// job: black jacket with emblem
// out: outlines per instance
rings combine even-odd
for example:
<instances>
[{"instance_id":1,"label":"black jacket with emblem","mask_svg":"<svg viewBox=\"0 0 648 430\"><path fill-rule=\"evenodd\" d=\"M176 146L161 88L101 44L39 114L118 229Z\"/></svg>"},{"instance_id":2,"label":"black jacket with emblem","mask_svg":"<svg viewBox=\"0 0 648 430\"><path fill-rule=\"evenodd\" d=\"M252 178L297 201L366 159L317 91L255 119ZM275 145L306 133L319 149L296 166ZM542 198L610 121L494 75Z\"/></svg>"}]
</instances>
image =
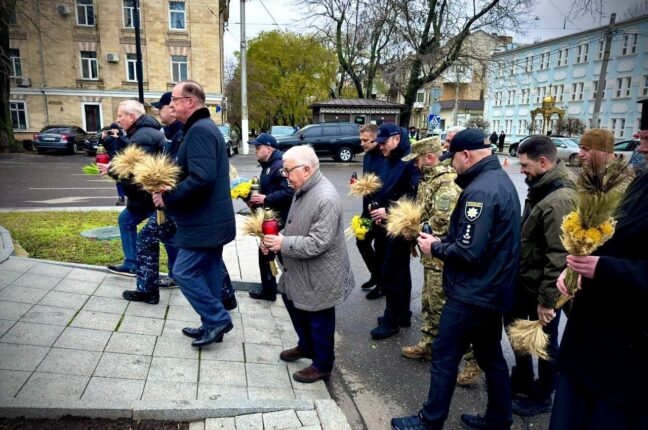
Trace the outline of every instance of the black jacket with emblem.
<instances>
[{"instance_id":1,"label":"black jacket with emblem","mask_svg":"<svg viewBox=\"0 0 648 430\"><path fill-rule=\"evenodd\" d=\"M536 296L539 303L548 308L553 308L560 294L556 287L556 280L565 266L567 253L560 239L562 219L575 208L576 193L574 185L564 164L559 160L557 165L535 181L530 184L522 220L520 273L519 277L520 287L524 288Z\"/></svg>"},{"instance_id":2,"label":"black jacket with emblem","mask_svg":"<svg viewBox=\"0 0 648 430\"><path fill-rule=\"evenodd\" d=\"M363 175L371 173L377 176L380 174L380 171L384 158L380 149L377 144L375 148L365 153L363 157ZM363 196L362 217L371 218L369 209L368 208L369 204L373 199L373 195Z\"/></svg>"},{"instance_id":3,"label":"black jacket with emblem","mask_svg":"<svg viewBox=\"0 0 648 430\"><path fill-rule=\"evenodd\" d=\"M451 217L448 235L432 246L432 255L444 261L443 286L447 296L468 304L503 312L508 311L511 307L519 267L520 249L520 224L521 212L519 199L514 185L502 168L496 156L488 156L458 176L455 181L463 190Z\"/></svg>"},{"instance_id":4,"label":"black jacket with emblem","mask_svg":"<svg viewBox=\"0 0 648 430\"><path fill-rule=\"evenodd\" d=\"M280 217L280 224L283 226L288 215L290 208L294 192L288 185L287 180L279 173L283 165L282 160L283 152L277 149L275 149L267 162L260 162L262 170L260 178L260 186L261 194L266 195L265 199L264 206L277 212Z\"/></svg>"},{"instance_id":5,"label":"black jacket with emblem","mask_svg":"<svg viewBox=\"0 0 648 430\"><path fill-rule=\"evenodd\" d=\"M229 182L229 163L224 139L216 125L211 119L208 108L202 108L195 111L183 126L184 137L177 153L176 163L183 169L177 187L163 196L164 202L177 224L175 243L180 248L214 248L232 241L236 233L235 221Z\"/></svg>"}]
</instances>

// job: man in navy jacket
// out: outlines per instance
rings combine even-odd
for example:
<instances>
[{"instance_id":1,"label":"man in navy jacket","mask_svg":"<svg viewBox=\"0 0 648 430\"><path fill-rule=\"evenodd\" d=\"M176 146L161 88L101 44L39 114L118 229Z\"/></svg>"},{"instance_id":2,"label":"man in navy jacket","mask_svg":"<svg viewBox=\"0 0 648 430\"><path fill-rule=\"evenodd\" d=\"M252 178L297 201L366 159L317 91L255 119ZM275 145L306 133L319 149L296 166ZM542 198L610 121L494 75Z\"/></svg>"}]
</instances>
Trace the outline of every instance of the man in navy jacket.
<instances>
[{"instance_id":1,"label":"man in navy jacket","mask_svg":"<svg viewBox=\"0 0 648 430\"><path fill-rule=\"evenodd\" d=\"M192 346L199 347L222 341L223 335L233 328L231 320L221 301L222 275L222 256L223 246L235 238L236 230L234 214L229 187L229 165L225 142L215 123L210 118L209 110L204 106L205 94L201 86L192 80L176 84L172 92L171 108L175 111L176 119L183 122L184 139L178 151L176 161L182 169L181 177L175 189L162 193L153 193L153 199L156 207L166 207L177 223L175 243L179 250L173 273L184 295L201 318L202 326L197 328L188 327L182 330L184 334L195 339Z\"/></svg>"},{"instance_id":2,"label":"man in navy jacket","mask_svg":"<svg viewBox=\"0 0 648 430\"><path fill-rule=\"evenodd\" d=\"M251 196L249 204L251 208L262 207L273 210L278 214L280 227L283 227L291 205L294 192L288 185L287 179L280 174L283 164L282 158L283 154L277 147L276 139L270 134L262 133L249 145L254 145L256 155L262 169L260 177L260 193ZM275 301L277 289L276 279L271 272L270 263L274 258L274 254L264 255L259 248L258 256L262 285L262 292L249 292L250 298L264 300Z\"/></svg>"}]
</instances>

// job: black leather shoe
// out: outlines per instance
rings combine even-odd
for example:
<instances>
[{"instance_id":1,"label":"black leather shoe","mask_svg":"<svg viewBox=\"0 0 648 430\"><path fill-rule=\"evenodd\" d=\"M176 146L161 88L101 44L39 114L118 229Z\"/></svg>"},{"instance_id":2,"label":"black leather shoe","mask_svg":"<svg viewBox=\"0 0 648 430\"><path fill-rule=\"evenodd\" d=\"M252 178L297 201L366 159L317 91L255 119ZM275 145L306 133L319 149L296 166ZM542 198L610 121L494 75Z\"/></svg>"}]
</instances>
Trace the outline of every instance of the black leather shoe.
<instances>
[{"instance_id":1,"label":"black leather shoe","mask_svg":"<svg viewBox=\"0 0 648 430\"><path fill-rule=\"evenodd\" d=\"M370 333L372 338L379 340L388 338L393 336L399 333L400 329L399 327L393 327L389 325L385 324L372 329Z\"/></svg>"},{"instance_id":2,"label":"black leather shoe","mask_svg":"<svg viewBox=\"0 0 648 430\"><path fill-rule=\"evenodd\" d=\"M361 289L367 289L371 288L376 285L377 285L377 282L373 277L361 285Z\"/></svg>"},{"instance_id":3,"label":"black leather shoe","mask_svg":"<svg viewBox=\"0 0 648 430\"><path fill-rule=\"evenodd\" d=\"M138 272L134 269L125 268L123 265L108 265L107 268L110 272L121 275L132 277L136 277Z\"/></svg>"},{"instance_id":4,"label":"black leather shoe","mask_svg":"<svg viewBox=\"0 0 648 430\"><path fill-rule=\"evenodd\" d=\"M218 343L222 341L224 334L232 330L234 325L230 322L224 327L220 326L215 328L210 329L206 329L201 337L193 342L192 341L192 346L197 347L203 347L209 345L213 343Z\"/></svg>"},{"instance_id":5,"label":"black leather shoe","mask_svg":"<svg viewBox=\"0 0 648 430\"><path fill-rule=\"evenodd\" d=\"M155 291L146 293L135 290L127 290L122 293L123 298L129 301L144 302L150 304L159 304L159 292Z\"/></svg>"},{"instance_id":6,"label":"black leather shoe","mask_svg":"<svg viewBox=\"0 0 648 430\"><path fill-rule=\"evenodd\" d=\"M393 430L430 430L433 428L425 422L420 416L408 416L410 417L394 418L391 421L391 425Z\"/></svg>"},{"instance_id":7,"label":"black leather shoe","mask_svg":"<svg viewBox=\"0 0 648 430\"><path fill-rule=\"evenodd\" d=\"M202 327L194 328L190 327L186 327L182 329L182 333L186 336L190 337L191 338L197 339L203 336L204 334L204 330Z\"/></svg>"},{"instance_id":8,"label":"black leather shoe","mask_svg":"<svg viewBox=\"0 0 648 430\"><path fill-rule=\"evenodd\" d=\"M510 424L506 425L497 425L489 421L485 418L479 415L462 414L460 418L461 422L463 428L469 430L510 430Z\"/></svg>"},{"instance_id":9,"label":"black leather shoe","mask_svg":"<svg viewBox=\"0 0 648 430\"><path fill-rule=\"evenodd\" d=\"M276 294L269 294L262 292L251 292L253 291L249 292L249 296L253 299L259 300L263 300L272 301L272 302L276 301Z\"/></svg>"},{"instance_id":10,"label":"black leather shoe","mask_svg":"<svg viewBox=\"0 0 648 430\"><path fill-rule=\"evenodd\" d=\"M384 293L378 288L380 287L375 287L367 293L366 298L369 300L374 300L379 299L384 296Z\"/></svg>"},{"instance_id":11,"label":"black leather shoe","mask_svg":"<svg viewBox=\"0 0 648 430\"><path fill-rule=\"evenodd\" d=\"M235 309L237 306L237 301L235 296L230 297L232 298L223 299L222 302L226 310L230 311L231 310Z\"/></svg>"},{"instance_id":12,"label":"black leather shoe","mask_svg":"<svg viewBox=\"0 0 648 430\"><path fill-rule=\"evenodd\" d=\"M512 410L514 414L525 417L532 417L539 414L550 412L552 409L552 400L550 396L548 399L541 400L531 397L530 397L513 400L512 405Z\"/></svg>"},{"instance_id":13,"label":"black leather shoe","mask_svg":"<svg viewBox=\"0 0 648 430\"><path fill-rule=\"evenodd\" d=\"M406 321L399 321L399 326L403 328L407 328L411 327L411 319L410 319ZM383 325L385 320L385 317L383 316L379 316L378 318L377 316L377 321L378 325Z\"/></svg>"}]
</instances>

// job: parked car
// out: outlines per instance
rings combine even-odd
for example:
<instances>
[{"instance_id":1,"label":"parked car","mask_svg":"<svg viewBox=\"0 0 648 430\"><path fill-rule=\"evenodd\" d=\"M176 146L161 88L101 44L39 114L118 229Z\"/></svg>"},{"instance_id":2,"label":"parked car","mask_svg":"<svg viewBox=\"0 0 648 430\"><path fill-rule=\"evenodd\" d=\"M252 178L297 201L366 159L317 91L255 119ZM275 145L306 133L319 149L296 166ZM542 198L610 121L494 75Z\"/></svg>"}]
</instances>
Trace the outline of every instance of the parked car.
<instances>
[{"instance_id":1,"label":"parked car","mask_svg":"<svg viewBox=\"0 0 648 430\"><path fill-rule=\"evenodd\" d=\"M509 145L509 155L512 157L517 157L517 150L520 144L533 135L529 135L524 137L518 141L513 143Z\"/></svg>"},{"instance_id":2,"label":"parked car","mask_svg":"<svg viewBox=\"0 0 648 430\"><path fill-rule=\"evenodd\" d=\"M295 145L310 144L319 156L330 156L337 160L345 162L351 161L355 155L363 152L360 142L358 125L352 123L320 123L306 126L293 134L289 136L276 137L279 149L284 151Z\"/></svg>"},{"instance_id":3,"label":"parked car","mask_svg":"<svg viewBox=\"0 0 648 430\"><path fill-rule=\"evenodd\" d=\"M579 166L580 164L578 157L578 154L580 150L579 145L579 139L574 137L566 138L568 137L551 137L552 142L556 145L558 158L564 161L569 162L570 165L575 166Z\"/></svg>"},{"instance_id":4,"label":"parked car","mask_svg":"<svg viewBox=\"0 0 648 430\"><path fill-rule=\"evenodd\" d=\"M227 153L228 157L232 157L235 154L239 154L240 141L234 132L232 133L230 126L225 124L226 125L218 125L219 130L223 136L225 140L227 147Z\"/></svg>"},{"instance_id":5,"label":"parked car","mask_svg":"<svg viewBox=\"0 0 648 430\"><path fill-rule=\"evenodd\" d=\"M39 133L35 133L33 137L33 146L39 154L43 154L48 151L63 151L70 154L80 151L85 151L88 145L91 141L96 140L96 135L85 133L87 132L78 126L66 125L52 125L42 128Z\"/></svg>"},{"instance_id":6,"label":"parked car","mask_svg":"<svg viewBox=\"0 0 648 430\"><path fill-rule=\"evenodd\" d=\"M616 157L629 161L641 141L638 139L628 139L630 140L625 140L615 143L614 148L614 153Z\"/></svg>"},{"instance_id":7,"label":"parked car","mask_svg":"<svg viewBox=\"0 0 648 430\"><path fill-rule=\"evenodd\" d=\"M276 137L285 136L289 136L295 133L295 129L291 126L272 126L270 130L270 134L276 138Z\"/></svg>"}]
</instances>

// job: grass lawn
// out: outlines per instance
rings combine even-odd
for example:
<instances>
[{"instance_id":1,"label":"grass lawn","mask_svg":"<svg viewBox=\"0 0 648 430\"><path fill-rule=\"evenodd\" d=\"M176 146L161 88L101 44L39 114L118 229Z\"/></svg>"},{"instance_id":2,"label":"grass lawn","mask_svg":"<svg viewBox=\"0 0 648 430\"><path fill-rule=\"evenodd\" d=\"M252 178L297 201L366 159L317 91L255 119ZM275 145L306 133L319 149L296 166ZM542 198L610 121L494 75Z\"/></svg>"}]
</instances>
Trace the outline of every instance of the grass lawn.
<instances>
[{"instance_id":1,"label":"grass lawn","mask_svg":"<svg viewBox=\"0 0 648 430\"><path fill-rule=\"evenodd\" d=\"M83 231L100 227L117 226L118 212L109 211L65 212L43 211L45 212L0 212L0 225L9 230L13 240L19 244L33 258L45 259L57 261L89 264L103 266L110 264L120 263L123 259L120 239L110 240L98 240L85 238L79 234ZM160 271L167 272L167 255L161 245Z\"/></svg>"}]
</instances>

